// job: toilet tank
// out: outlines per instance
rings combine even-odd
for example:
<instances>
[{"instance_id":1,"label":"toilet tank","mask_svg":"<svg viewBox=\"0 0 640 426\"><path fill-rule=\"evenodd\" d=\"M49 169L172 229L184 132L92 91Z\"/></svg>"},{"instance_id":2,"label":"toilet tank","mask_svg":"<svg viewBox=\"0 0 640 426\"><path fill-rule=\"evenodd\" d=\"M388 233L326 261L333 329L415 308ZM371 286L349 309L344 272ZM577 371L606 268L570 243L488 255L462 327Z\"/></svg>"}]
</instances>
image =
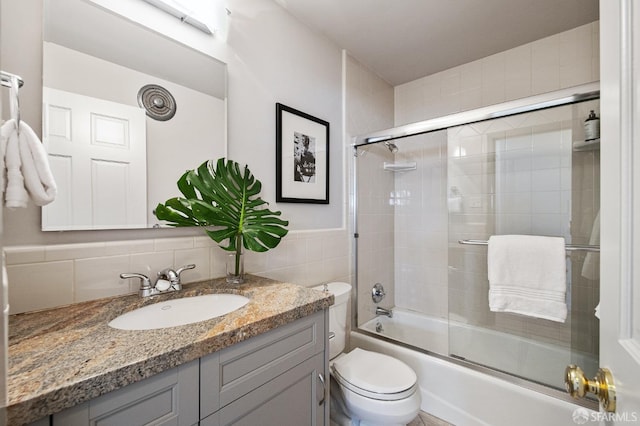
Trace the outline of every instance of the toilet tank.
<instances>
[{"instance_id":1,"label":"toilet tank","mask_svg":"<svg viewBox=\"0 0 640 426\"><path fill-rule=\"evenodd\" d=\"M330 360L340 354L345 348L346 341L348 306L350 298L351 288L350 284L342 282L332 282L327 285L329 291L334 295L335 303L330 307L329 312L330 322L329 326L330 336L329 345L330 343ZM323 291L324 286L317 286L312 289Z\"/></svg>"}]
</instances>

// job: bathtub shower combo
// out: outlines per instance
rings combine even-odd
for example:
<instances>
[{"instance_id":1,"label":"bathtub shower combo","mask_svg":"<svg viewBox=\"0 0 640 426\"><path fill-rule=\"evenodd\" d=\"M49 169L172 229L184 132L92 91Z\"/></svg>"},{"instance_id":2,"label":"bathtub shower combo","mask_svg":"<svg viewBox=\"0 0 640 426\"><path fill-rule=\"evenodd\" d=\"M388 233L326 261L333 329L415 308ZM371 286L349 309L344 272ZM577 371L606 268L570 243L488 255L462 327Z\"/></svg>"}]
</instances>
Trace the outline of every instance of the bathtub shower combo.
<instances>
[{"instance_id":1,"label":"bathtub shower combo","mask_svg":"<svg viewBox=\"0 0 640 426\"><path fill-rule=\"evenodd\" d=\"M356 255L356 296L351 341L352 346L385 352L404 360L418 373L422 394L422 408L456 424L510 424L516 416L525 424L571 424L571 413L580 407L564 391L564 368L569 364L580 364L589 377L598 369L599 323L594 311L599 301L599 140L584 123L592 111L599 117L598 86L589 85L569 90L430 120L355 138L353 172L354 243ZM566 245L567 284L566 289L567 319L563 322L489 310L486 241L493 235L534 235L563 237ZM489 393L502 398L501 410L478 403L478 396ZM593 399L577 403L594 409L598 406Z\"/></svg>"}]
</instances>

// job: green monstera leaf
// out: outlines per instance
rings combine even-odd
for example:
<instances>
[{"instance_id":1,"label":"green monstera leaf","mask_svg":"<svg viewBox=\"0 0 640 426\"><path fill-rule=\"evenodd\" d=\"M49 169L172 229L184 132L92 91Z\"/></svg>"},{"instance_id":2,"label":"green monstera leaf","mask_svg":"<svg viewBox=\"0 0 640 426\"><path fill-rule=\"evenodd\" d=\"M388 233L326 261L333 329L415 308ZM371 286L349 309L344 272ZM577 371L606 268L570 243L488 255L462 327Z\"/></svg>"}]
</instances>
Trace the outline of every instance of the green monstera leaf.
<instances>
[{"instance_id":1,"label":"green monstera leaf","mask_svg":"<svg viewBox=\"0 0 640 426\"><path fill-rule=\"evenodd\" d=\"M254 177L246 165L242 170L238 163L221 157L214 166L212 159L203 163L197 169L187 171L178 181L178 188L184 196L172 198L156 207L155 214L158 219L167 221L169 225L179 227L188 226L211 227L204 231L225 250L241 253L242 247L255 252L265 252L277 246L281 240L289 231L285 228L289 222L279 218L282 212L267 210L265 201L258 197L261 190L261 182ZM227 244L222 244L224 240L228 240Z\"/></svg>"}]
</instances>

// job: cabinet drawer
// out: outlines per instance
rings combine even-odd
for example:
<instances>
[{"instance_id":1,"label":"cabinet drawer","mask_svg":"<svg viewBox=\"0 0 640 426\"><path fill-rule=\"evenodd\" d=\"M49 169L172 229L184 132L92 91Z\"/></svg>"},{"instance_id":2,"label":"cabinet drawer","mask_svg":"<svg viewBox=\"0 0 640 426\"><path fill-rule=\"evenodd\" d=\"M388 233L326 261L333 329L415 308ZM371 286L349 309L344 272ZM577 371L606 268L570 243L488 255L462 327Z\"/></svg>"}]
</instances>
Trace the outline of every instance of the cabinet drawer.
<instances>
[{"instance_id":1,"label":"cabinet drawer","mask_svg":"<svg viewBox=\"0 0 640 426\"><path fill-rule=\"evenodd\" d=\"M325 327L325 313L322 311L248 340L203 358L201 362L201 418L205 417L274 378L318 353L324 351Z\"/></svg>"}]
</instances>

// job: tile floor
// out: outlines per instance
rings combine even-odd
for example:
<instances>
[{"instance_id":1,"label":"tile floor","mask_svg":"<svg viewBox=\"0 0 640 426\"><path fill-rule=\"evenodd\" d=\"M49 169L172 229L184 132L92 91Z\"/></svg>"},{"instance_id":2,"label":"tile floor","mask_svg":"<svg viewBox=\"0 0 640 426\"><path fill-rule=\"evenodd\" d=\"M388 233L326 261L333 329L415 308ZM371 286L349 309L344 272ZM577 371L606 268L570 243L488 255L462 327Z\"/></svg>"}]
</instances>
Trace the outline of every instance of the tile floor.
<instances>
[{"instance_id":1,"label":"tile floor","mask_svg":"<svg viewBox=\"0 0 640 426\"><path fill-rule=\"evenodd\" d=\"M421 411L418 417L408 424L407 426L455 426L427 413Z\"/></svg>"}]
</instances>

